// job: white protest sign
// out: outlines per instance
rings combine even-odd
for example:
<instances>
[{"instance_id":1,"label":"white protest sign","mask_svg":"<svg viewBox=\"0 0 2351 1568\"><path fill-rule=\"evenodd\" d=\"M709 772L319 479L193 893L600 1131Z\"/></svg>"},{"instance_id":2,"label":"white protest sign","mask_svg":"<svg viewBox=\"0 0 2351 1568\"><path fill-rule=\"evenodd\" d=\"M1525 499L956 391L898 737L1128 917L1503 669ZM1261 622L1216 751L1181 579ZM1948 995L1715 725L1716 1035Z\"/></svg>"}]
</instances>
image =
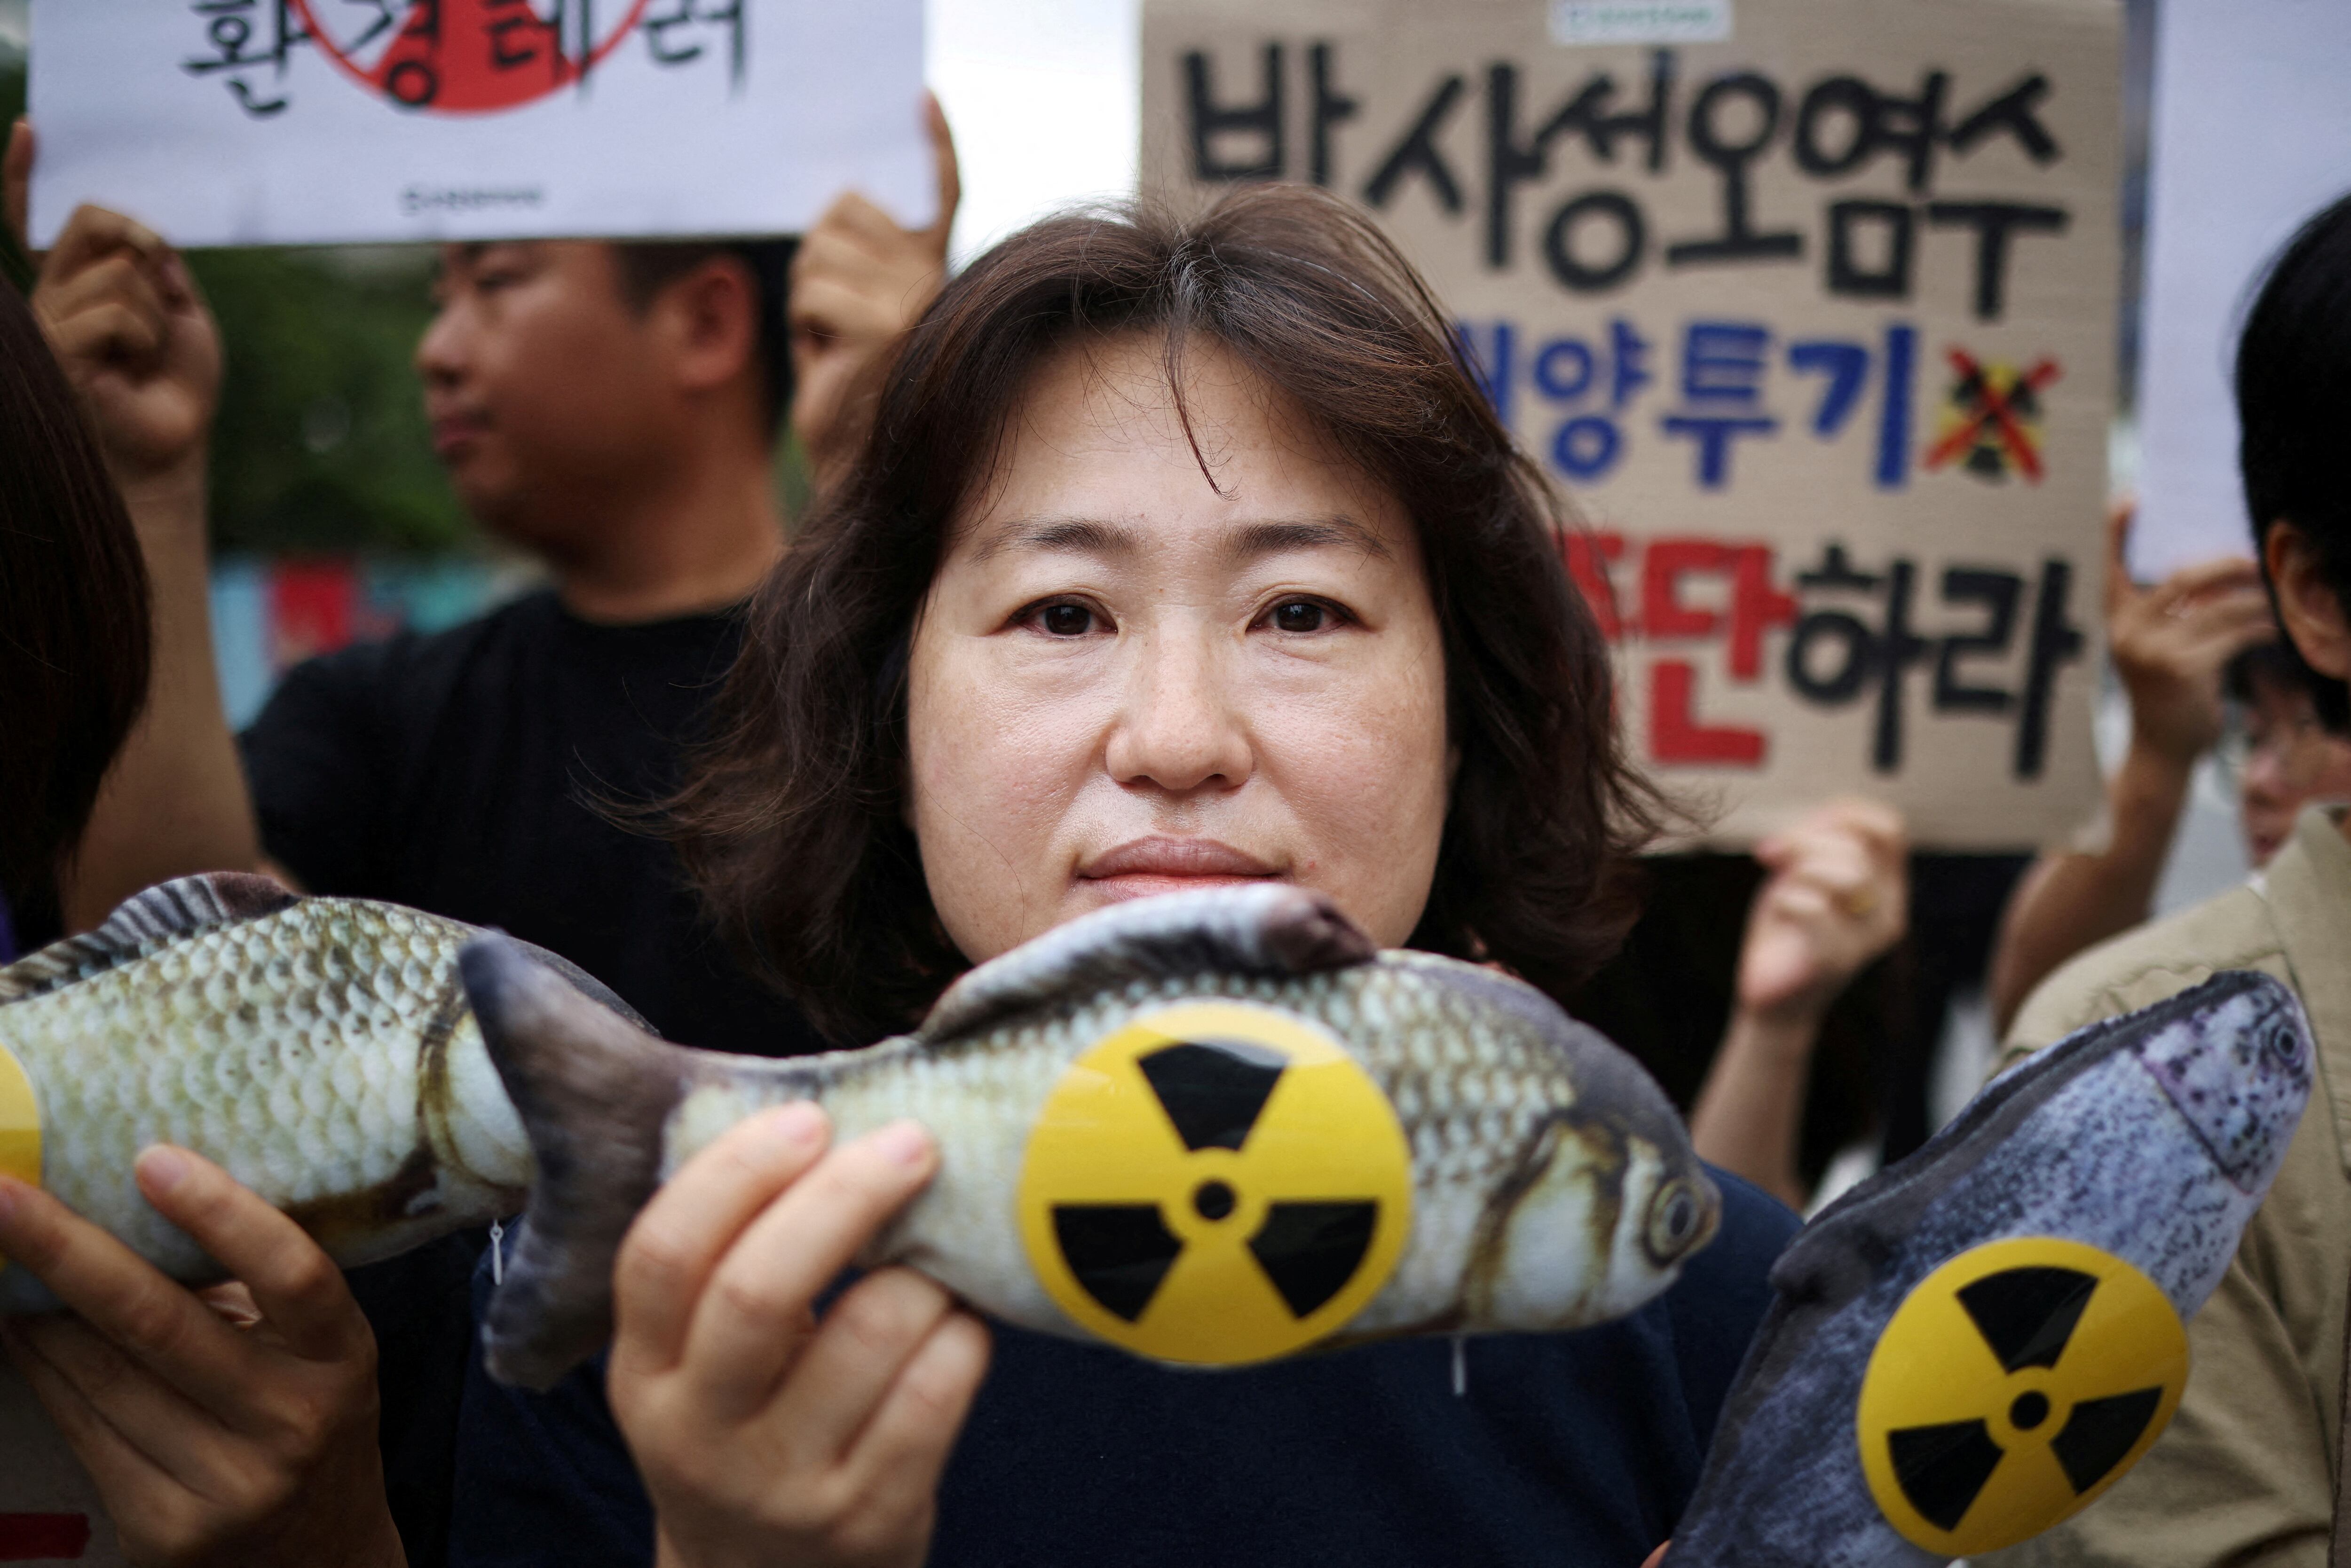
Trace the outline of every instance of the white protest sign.
<instances>
[{"instance_id":1,"label":"white protest sign","mask_svg":"<svg viewBox=\"0 0 2351 1568\"><path fill-rule=\"evenodd\" d=\"M2237 465L2239 431L2231 390L2237 329L2266 262L2306 218L2351 188L2351 6L2341 0L2166 0L2158 9L2150 149L2145 307L2138 394L2140 449L2138 511L2131 542L2134 574L2152 580L2180 566L2253 549Z\"/></svg>"},{"instance_id":2,"label":"white protest sign","mask_svg":"<svg viewBox=\"0 0 2351 1568\"><path fill-rule=\"evenodd\" d=\"M935 187L921 125L922 0L37 0L33 16L29 109L42 141L30 217L36 245L51 241L75 204L89 201L133 214L181 246L528 237L778 234L805 229L843 188L860 188L910 226L932 221Z\"/></svg>"},{"instance_id":3,"label":"white protest sign","mask_svg":"<svg viewBox=\"0 0 2351 1568\"><path fill-rule=\"evenodd\" d=\"M2102 518L2115 350L2120 13L2113 0L1147 0L1144 40L1144 187L1186 206L1239 179L1288 178L1324 184L1367 207L1429 277L1521 444L1571 494L1591 529L1564 542L1569 567L1619 653L1618 706L1638 760L1687 797L1716 802L1715 839L1748 842L1841 789L1870 792L1901 806L1922 846L2024 848L2073 831L2094 811L2100 787L2089 726L2103 573Z\"/></svg>"}]
</instances>

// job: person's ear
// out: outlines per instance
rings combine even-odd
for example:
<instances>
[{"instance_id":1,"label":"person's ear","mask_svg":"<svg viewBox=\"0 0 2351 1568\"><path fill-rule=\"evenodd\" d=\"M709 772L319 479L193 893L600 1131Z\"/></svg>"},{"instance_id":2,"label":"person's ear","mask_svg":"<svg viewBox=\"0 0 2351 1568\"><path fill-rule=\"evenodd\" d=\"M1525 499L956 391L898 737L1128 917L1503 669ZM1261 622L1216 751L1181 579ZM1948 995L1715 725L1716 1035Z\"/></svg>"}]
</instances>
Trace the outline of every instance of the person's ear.
<instances>
[{"instance_id":1,"label":"person's ear","mask_svg":"<svg viewBox=\"0 0 2351 1568\"><path fill-rule=\"evenodd\" d=\"M759 345L758 286L747 266L736 256L721 255L693 268L664 289L658 303L672 353L672 372L680 390L698 393L720 387L747 373L756 373Z\"/></svg>"},{"instance_id":2,"label":"person's ear","mask_svg":"<svg viewBox=\"0 0 2351 1568\"><path fill-rule=\"evenodd\" d=\"M2339 592L2325 570L2321 553L2310 537L2291 522L2282 520L2272 524L2263 541L2263 560L2284 632L2313 671L2337 680L2351 679L2351 617Z\"/></svg>"}]
</instances>

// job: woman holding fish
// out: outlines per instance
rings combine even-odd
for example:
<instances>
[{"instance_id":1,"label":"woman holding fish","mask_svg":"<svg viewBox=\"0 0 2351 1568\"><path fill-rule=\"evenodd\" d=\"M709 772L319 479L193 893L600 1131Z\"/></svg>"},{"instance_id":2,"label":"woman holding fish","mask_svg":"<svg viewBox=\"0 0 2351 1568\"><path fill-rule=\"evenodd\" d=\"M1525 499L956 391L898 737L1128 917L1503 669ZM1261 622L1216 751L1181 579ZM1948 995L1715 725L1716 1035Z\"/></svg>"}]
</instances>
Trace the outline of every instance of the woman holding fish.
<instances>
[{"instance_id":1,"label":"woman holding fish","mask_svg":"<svg viewBox=\"0 0 2351 1568\"><path fill-rule=\"evenodd\" d=\"M1373 941L1496 963L1557 990L1608 952L1628 915L1618 876L1656 811L1617 747L1605 649L1560 569L1554 514L1452 350L1438 309L1395 251L1338 203L1289 189L1237 195L1196 221L1072 215L1010 239L956 280L909 340L858 471L760 595L728 694L734 728L684 805L688 850L724 915L837 1038L858 1041L907 1028L955 976L1078 917L1150 894L1270 882L1327 894ZM1674 1526L1793 1219L1750 1188L1726 1182L1718 1235L1664 1296L1622 1321L1576 1334L1403 1342L1232 1371L1175 1369L977 1320L925 1274L883 1267L825 1301L839 1274L939 1172L937 1113L831 1145L824 1115L805 1103L744 1121L667 1181L621 1249L611 1359L541 1396L472 1383L453 1555L471 1563L1570 1561L1631 1566ZM577 1164L635 1145L664 1110L616 1103ZM1430 1092L1486 1094L1472 1041L1470 1059L1430 1068ZM1614 1249L1573 1261L1604 1284L1637 1266Z\"/></svg>"}]
</instances>

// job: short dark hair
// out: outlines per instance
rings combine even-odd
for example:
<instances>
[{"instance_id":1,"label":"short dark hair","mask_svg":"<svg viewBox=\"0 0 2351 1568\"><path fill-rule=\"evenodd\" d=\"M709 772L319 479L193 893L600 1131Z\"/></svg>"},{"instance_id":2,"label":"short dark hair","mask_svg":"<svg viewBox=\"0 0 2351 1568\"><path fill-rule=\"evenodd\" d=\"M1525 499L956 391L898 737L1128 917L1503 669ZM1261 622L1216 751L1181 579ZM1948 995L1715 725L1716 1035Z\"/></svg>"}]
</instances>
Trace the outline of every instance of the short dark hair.
<instances>
[{"instance_id":1,"label":"short dark hair","mask_svg":"<svg viewBox=\"0 0 2351 1568\"><path fill-rule=\"evenodd\" d=\"M1296 402L1343 454L1387 486L1416 525L1445 648L1450 737L1460 757L1435 877L1414 946L1502 963L1557 996L1614 953L1635 912L1629 856L1656 835L1664 807L1626 759L1614 718L1610 655L1592 614L1562 570L1563 504L1510 441L1429 290L1389 241L1341 201L1300 186L1234 192L1188 223L1148 206L1059 215L1005 240L948 285L902 344L858 461L748 607L742 651L719 695L720 732L673 807L680 849L729 935L835 1040L853 1040L906 1026L966 965L938 920L901 806L907 765L906 695L910 636L958 509L996 471L1008 418L1033 374L1062 346L1131 329L1165 334L1168 378L1181 402L1183 346L1194 333L1208 336Z\"/></svg>"},{"instance_id":2,"label":"short dark hair","mask_svg":"<svg viewBox=\"0 0 2351 1568\"><path fill-rule=\"evenodd\" d=\"M137 537L78 404L22 295L0 282L0 693L5 694L0 729L0 885L26 928L54 922L57 873L81 837L108 767L145 703L151 660L148 582Z\"/></svg>"},{"instance_id":3,"label":"short dark hair","mask_svg":"<svg viewBox=\"0 0 2351 1568\"><path fill-rule=\"evenodd\" d=\"M770 441L778 437L790 408L795 389L788 314L790 270L799 242L795 236L763 239L619 242L612 246L624 299L642 313L664 287L715 257L727 255L742 262L753 276L758 317L758 355L766 401L766 417Z\"/></svg>"},{"instance_id":4,"label":"short dark hair","mask_svg":"<svg viewBox=\"0 0 2351 1568\"><path fill-rule=\"evenodd\" d=\"M2241 706L2251 706L2265 693L2289 695L2307 690L2310 673L2294 653L2290 643L2282 639L2241 649L2223 667L2221 680L2223 695Z\"/></svg>"},{"instance_id":5,"label":"short dark hair","mask_svg":"<svg viewBox=\"0 0 2351 1568\"><path fill-rule=\"evenodd\" d=\"M2351 435L2351 194L2311 218L2276 256L2246 322L2236 360L2235 389L2241 429L2240 465L2250 518L2261 545L2275 524L2289 521L2313 542L2325 579L2351 614L2351 475L2344 458ZM2323 721L2338 732L2351 727L2351 687L2303 666Z\"/></svg>"}]
</instances>

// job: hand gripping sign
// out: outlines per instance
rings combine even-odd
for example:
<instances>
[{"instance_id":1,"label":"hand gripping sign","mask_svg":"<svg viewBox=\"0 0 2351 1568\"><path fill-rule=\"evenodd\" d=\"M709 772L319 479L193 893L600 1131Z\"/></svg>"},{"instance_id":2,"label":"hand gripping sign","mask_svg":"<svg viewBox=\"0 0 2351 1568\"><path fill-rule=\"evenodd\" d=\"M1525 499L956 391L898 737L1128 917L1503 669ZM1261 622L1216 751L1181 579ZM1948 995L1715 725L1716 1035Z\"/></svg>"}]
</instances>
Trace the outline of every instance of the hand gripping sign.
<instances>
[{"instance_id":1,"label":"hand gripping sign","mask_svg":"<svg viewBox=\"0 0 2351 1568\"><path fill-rule=\"evenodd\" d=\"M34 242L49 244L76 204L90 201L132 214L182 246L578 235L759 235L802 230L842 188L859 187L910 226L929 223L936 193L920 124L923 38L920 0L864 0L852 6L812 0L74 0L35 7L30 107L43 141L31 199Z\"/></svg>"},{"instance_id":2,"label":"hand gripping sign","mask_svg":"<svg viewBox=\"0 0 2351 1568\"><path fill-rule=\"evenodd\" d=\"M1395 1268L1411 1228L1411 1154L1392 1106L1361 1067L1325 1032L1294 1015L1240 1003L1200 1001L1144 1014L1073 1061L1050 1096L1027 1147L1017 1203L1025 1248L1040 1283L1071 1320L1116 1345L1163 1361L1228 1365L1269 1360L1307 1347L1344 1325L1375 1295Z\"/></svg>"}]
</instances>

